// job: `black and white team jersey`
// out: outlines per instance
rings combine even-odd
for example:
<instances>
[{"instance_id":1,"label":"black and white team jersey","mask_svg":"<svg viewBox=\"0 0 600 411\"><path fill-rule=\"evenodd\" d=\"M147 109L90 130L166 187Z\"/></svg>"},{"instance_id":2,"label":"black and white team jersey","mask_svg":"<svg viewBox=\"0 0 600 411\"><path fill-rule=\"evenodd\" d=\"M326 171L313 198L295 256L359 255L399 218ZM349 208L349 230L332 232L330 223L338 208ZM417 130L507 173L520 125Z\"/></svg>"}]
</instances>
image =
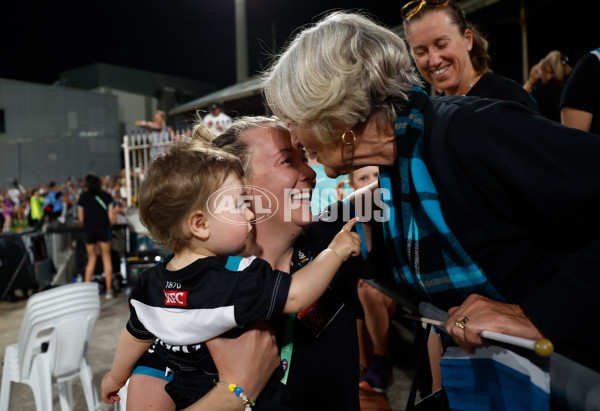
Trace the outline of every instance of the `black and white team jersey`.
<instances>
[{"instance_id":1,"label":"black and white team jersey","mask_svg":"<svg viewBox=\"0 0 600 411\"><path fill-rule=\"evenodd\" d=\"M142 274L129 298L130 317L126 327L129 333L136 338L146 340L154 338L156 343L154 348L172 369L183 371L204 370L214 370L214 364L204 342L235 328L260 320L267 320L276 315L281 314L286 303L291 280L290 274L272 269L267 261L254 257L217 256L200 259L180 270L172 271L165 269L169 260L164 260Z\"/></svg>"}]
</instances>

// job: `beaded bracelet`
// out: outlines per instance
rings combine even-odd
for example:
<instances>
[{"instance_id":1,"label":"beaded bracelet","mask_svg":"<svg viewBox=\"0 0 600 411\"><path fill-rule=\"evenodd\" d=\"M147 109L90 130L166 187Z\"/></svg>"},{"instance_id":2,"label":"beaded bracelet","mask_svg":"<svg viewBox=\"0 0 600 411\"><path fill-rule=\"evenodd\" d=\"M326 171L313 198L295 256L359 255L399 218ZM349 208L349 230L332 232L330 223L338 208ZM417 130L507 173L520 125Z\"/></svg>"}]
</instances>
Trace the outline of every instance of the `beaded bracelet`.
<instances>
[{"instance_id":1,"label":"beaded bracelet","mask_svg":"<svg viewBox=\"0 0 600 411\"><path fill-rule=\"evenodd\" d=\"M243 400L242 405L246 406L245 407L245 411L249 411L255 406L255 402L249 399L245 393L244 393L242 388L237 386L236 384L228 384L221 381L213 380L214 384L219 383L228 387L229 391L233 393L237 396L241 398Z\"/></svg>"}]
</instances>

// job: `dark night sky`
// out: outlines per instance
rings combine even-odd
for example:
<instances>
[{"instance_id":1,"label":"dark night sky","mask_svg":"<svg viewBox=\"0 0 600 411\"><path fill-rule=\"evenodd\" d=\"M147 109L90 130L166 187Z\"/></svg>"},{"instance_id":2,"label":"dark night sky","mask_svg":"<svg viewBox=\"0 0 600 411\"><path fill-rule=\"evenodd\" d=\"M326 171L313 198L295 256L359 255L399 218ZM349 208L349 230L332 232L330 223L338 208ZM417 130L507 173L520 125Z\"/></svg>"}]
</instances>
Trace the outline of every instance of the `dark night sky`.
<instances>
[{"instance_id":1,"label":"dark night sky","mask_svg":"<svg viewBox=\"0 0 600 411\"><path fill-rule=\"evenodd\" d=\"M3 6L3 15L0 27L0 77L50 84L57 80L61 71L97 62L102 62L213 82L222 87L236 83L235 57L234 0L114 1L41 1L21 0ZM285 0L246 0L250 73L255 72L264 67L272 47L274 30L276 47L281 47L295 29L314 20L319 14L331 9L361 9L367 11L381 22L391 27L401 24L399 9L406 1L358 0L304 0L300 2ZM572 64L586 51L600 46L593 13L579 7L567 7L564 1L551 0L541 1L527 0L530 10L529 27L530 63L534 63L552 49L559 49L569 55ZM469 16L489 38L494 71L520 81L520 27L514 19L518 14L518 0L505 0Z\"/></svg>"}]
</instances>

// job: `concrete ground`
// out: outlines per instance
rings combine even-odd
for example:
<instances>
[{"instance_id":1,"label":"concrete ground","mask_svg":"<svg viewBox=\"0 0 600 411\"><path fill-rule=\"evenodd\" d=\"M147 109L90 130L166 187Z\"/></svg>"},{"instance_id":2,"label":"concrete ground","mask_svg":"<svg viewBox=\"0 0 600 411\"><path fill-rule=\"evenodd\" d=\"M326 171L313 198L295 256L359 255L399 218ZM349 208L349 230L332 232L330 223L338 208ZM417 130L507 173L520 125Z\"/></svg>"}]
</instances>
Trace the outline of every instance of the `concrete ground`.
<instances>
[{"instance_id":1,"label":"concrete ground","mask_svg":"<svg viewBox=\"0 0 600 411\"><path fill-rule=\"evenodd\" d=\"M93 371L94 382L99 392L100 388L100 382L104 374L109 371L119 336L128 318L127 298L123 293L110 300L106 300L101 295L101 311L93 332L87 355L88 362ZM10 344L17 342L19 331L25 308L26 300L14 302L0 302L0 353L3 359L5 347ZM35 404L30 386L12 383L9 410L22 411L35 410ZM74 410L83 410L87 409L81 385L78 379L73 379ZM60 410L57 386L53 385L53 410ZM113 406L101 402L100 410L112 410Z\"/></svg>"},{"instance_id":2,"label":"concrete ground","mask_svg":"<svg viewBox=\"0 0 600 411\"><path fill-rule=\"evenodd\" d=\"M110 367L119 336L128 318L127 298L126 294L121 293L111 300L106 300L101 295L101 311L94 330L87 354L88 361L93 371L95 385L99 392L101 379ZM389 410L404 410L409 393L413 373L415 353L411 341L411 333L398 322L393 322L391 355L394 361L394 384L388 391L389 407L384 397L362 396L362 411ZM5 347L10 344L17 342L19 331L25 308L26 300L21 300L14 302L0 302L0 354L3 359ZM9 410L27 411L36 409L31 389L27 386L22 384L12 384ZM86 406L79 380L75 379L73 384L74 402L74 410L85 410ZM53 410L60 410L56 385L53 389ZM101 402L100 410L112 410L113 406Z\"/></svg>"}]
</instances>

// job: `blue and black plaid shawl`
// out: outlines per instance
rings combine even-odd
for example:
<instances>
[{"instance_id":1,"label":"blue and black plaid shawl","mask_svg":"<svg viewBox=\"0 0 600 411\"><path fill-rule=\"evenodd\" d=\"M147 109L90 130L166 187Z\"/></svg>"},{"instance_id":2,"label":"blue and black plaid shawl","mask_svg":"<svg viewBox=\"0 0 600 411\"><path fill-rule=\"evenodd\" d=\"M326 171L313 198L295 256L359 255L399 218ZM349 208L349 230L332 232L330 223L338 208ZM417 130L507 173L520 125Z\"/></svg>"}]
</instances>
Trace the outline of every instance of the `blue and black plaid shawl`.
<instances>
[{"instance_id":1,"label":"blue and black plaid shawl","mask_svg":"<svg viewBox=\"0 0 600 411\"><path fill-rule=\"evenodd\" d=\"M468 295L475 293L500 301L505 301L490 283L480 267L470 258L444 220L437 192L423 158L424 108L429 102L428 96L419 88L415 88L411 95L411 100L405 110L396 117L395 129L398 157L392 167L381 167L380 176L380 186L383 190L384 200L389 208L389 219L384 225L386 251L396 282L409 285L416 290L420 298L431 301L437 306L444 309L460 304Z\"/></svg>"}]
</instances>

